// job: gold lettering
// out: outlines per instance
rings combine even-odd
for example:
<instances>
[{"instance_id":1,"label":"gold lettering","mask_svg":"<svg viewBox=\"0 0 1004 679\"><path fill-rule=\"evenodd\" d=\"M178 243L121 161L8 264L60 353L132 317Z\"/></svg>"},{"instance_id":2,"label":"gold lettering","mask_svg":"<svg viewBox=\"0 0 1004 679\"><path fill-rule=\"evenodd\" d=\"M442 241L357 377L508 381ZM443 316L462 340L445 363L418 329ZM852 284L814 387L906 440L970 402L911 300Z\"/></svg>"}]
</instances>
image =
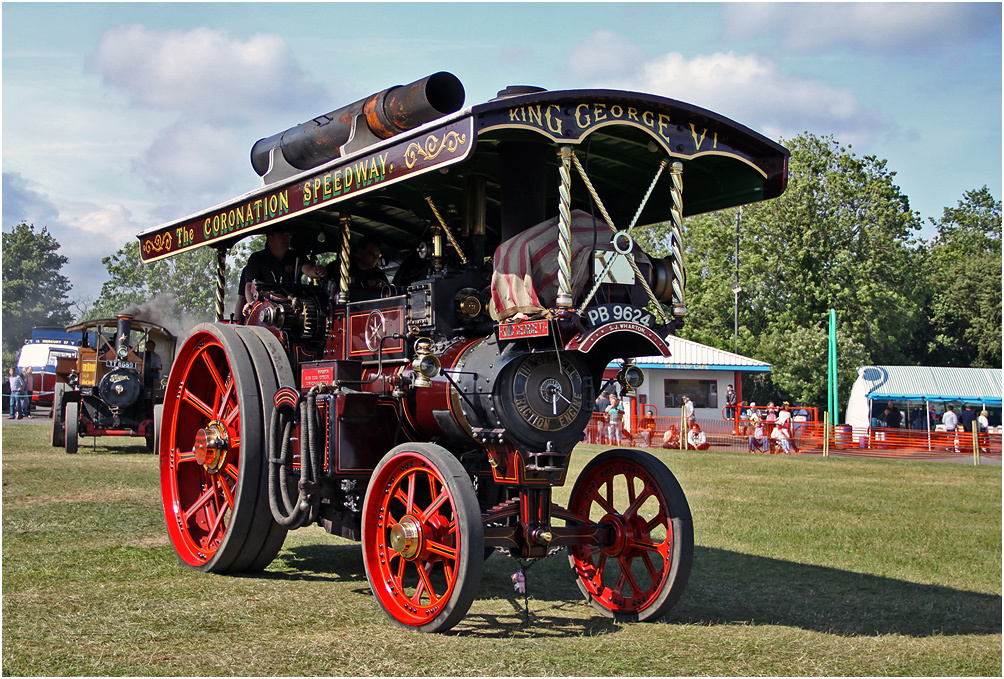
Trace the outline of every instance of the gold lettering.
<instances>
[{"instance_id":1,"label":"gold lettering","mask_svg":"<svg viewBox=\"0 0 1004 679\"><path fill-rule=\"evenodd\" d=\"M555 109L560 114L560 107L554 104L548 106L545 112L545 119L548 131L556 135L561 135L562 120L556 114L553 118L551 114L551 108Z\"/></svg>"},{"instance_id":2,"label":"gold lettering","mask_svg":"<svg viewBox=\"0 0 1004 679\"><path fill-rule=\"evenodd\" d=\"M542 115L540 104L535 107L527 107L529 115L529 122L534 123L538 126L543 126Z\"/></svg>"},{"instance_id":3,"label":"gold lettering","mask_svg":"<svg viewBox=\"0 0 1004 679\"><path fill-rule=\"evenodd\" d=\"M303 193L303 202L304 206L312 204L311 193L311 188L309 180L308 182L304 182Z\"/></svg>"},{"instance_id":4,"label":"gold lettering","mask_svg":"<svg viewBox=\"0 0 1004 679\"><path fill-rule=\"evenodd\" d=\"M642 113L642 120L645 125L651 128L654 128L654 120L652 112L647 110Z\"/></svg>"},{"instance_id":5,"label":"gold lettering","mask_svg":"<svg viewBox=\"0 0 1004 679\"><path fill-rule=\"evenodd\" d=\"M509 116L510 122L517 121L518 121L518 114L517 109L509 109Z\"/></svg>"},{"instance_id":6,"label":"gold lettering","mask_svg":"<svg viewBox=\"0 0 1004 679\"><path fill-rule=\"evenodd\" d=\"M324 175L323 180L323 195L324 199L329 199L332 195L332 184L331 182L332 178L330 173Z\"/></svg>"},{"instance_id":7,"label":"gold lettering","mask_svg":"<svg viewBox=\"0 0 1004 679\"><path fill-rule=\"evenodd\" d=\"M588 104L580 104L576 106L575 113L575 121L577 126L581 129L585 129L591 124L591 119L588 113ZM586 113L582 113L583 109L585 109Z\"/></svg>"},{"instance_id":8,"label":"gold lettering","mask_svg":"<svg viewBox=\"0 0 1004 679\"><path fill-rule=\"evenodd\" d=\"M289 209L288 195L288 191L284 189L279 195L279 206L283 214L284 213L288 213Z\"/></svg>"},{"instance_id":9,"label":"gold lettering","mask_svg":"<svg viewBox=\"0 0 1004 679\"><path fill-rule=\"evenodd\" d=\"M600 122L601 120L605 120L607 116L606 105L599 103L594 103L594 118L596 122Z\"/></svg>"},{"instance_id":10,"label":"gold lettering","mask_svg":"<svg viewBox=\"0 0 1004 679\"><path fill-rule=\"evenodd\" d=\"M211 224L210 219L207 218L204 224L204 237L209 238L211 234Z\"/></svg>"},{"instance_id":11,"label":"gold lettering","mask_svg":"<svg viewBox=\"0 0 1004 679\"><path fill-rule=\"evenodd\" d=\"M668 135L665 131L668 127L670 123L670 119L668 115L659 113L659 134L668 141L669 141Z\"/></svg>"},{"instance_id":12,"label":"gold lettering","mask_svg":"<svg viewBox=\"0 0 1004 679\"><path fill-rule=\"evenodd\" d=\"M623 115L623 110L621 106L615 104L611 107L610 112L613 117L617 118L621 118Z\"/></svg>"},{"instance_id":13,"label":"gold lettering","mask_svg":"<svg viewBox=\"0 0 1004 679\"><path fill-rule=\"evenodd\" d=\"M341 171L336 171L333 176L333 183L334 195L340 195L342 191L341 178Z\"/></svg>"},{"instance_id":14,"label":"gold lettering","mask_svg":"<svg viewBox=\"0 0 1004 679\"><path fill-rule=\"evenodd\" d=\"M704 128L702 134L698 138L695 127L694 123L690 123L690 127L692 132L692 137L694 141L695 145L695 150L699 151L702 144L706 136L707 132L706 128Z\"/></svg>"}]
</instances>

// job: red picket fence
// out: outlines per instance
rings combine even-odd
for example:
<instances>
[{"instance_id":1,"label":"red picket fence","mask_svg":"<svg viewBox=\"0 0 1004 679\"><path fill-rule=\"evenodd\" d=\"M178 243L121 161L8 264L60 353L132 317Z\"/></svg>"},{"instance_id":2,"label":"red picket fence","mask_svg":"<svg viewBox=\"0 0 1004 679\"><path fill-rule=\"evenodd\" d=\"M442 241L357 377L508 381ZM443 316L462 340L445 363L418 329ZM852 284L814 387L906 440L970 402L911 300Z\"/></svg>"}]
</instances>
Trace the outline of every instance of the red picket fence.
<instances>
[{"instance_id":1,"label":"red picket fence","mask_svg":"<svg viewBox=\"0 0 1004 679\"><path fill-rule=\"evenodd\" d=\"M933 432L882 428L871 428L859 433L843 425L829 428L826 453L832 456L898 459L919 459L974 458L974 436L972 432ZM749 451L752 428L748 422L740 421L738 428L733 421L697 418L697 422L705 433L710 450ZM622 430L620 445L630 447L663 447L663 434L673 426L677 432L683 431L685 445L686 427L681 427L682 417L655 416L643 420L648 426ZM791 454L822 454L824 450L824 424L819 422L793 422ZM1000 459L1002 454L1002 434L998 432L978 434L975 438L980 456ZM589 443L612 445L604 414L594 413L583 441ZM776 440L768 439L768 452L781 453ZM672 449L681 449L678 436Z\"/></svg>"}]
</instances>

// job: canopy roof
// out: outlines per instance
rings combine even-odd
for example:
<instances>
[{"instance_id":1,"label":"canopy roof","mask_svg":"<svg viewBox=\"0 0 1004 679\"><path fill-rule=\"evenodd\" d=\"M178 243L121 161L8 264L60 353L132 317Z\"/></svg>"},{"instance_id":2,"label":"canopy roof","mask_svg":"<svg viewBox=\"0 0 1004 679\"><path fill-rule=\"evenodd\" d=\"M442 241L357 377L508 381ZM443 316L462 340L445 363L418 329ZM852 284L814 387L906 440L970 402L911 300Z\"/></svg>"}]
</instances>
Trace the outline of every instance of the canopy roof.
<instances>
[{"instance_id":1,"label":"canopy roof","mask_svg":"<svg viewBox=\"0 0 1004 679\"><path fill-rule=\"evenodd\" d=\"M1000 406L1002 402L1002 370L997 368L972 368L905 366L863 366L858 369L858 380L865 388L868 399L876 400L954 402L994 405Z\"/></svg>"},{"instance_id":2,"label":"canopy roof","mask_svg":"<svg viewBox=\"0 0 1004 679\"><path fill-rule=\"evenodd\" d=\"M746 372L770 372L771 364L735 353L719 349L673 335L664 338L670 350L670 357L654 356L637 358L635 362L640 368L687 370L722 370Z\"/></svg>"},{"instance_id":3,"label":"canopy roof","mask_svg":"<svg viewBox=\"0 0 1004 679\"><path fill-rule=\"evenodd\" d=\"M140 233L142 261L149 262L202 246L229 247L236 241L280 224L293 234L293 250L304 253L338 250L340 219L348 218L352 234L377 234L386 248L404 251L415 246L434 220L428 200L442 211L465 208L465 182L478 176L485 179L487 253L499 243L503 184L522 172L539 172L549 216L558 212L559 147L574 147L617 228L663 222L671 218L670 171L658 173L661 161L682 163L682 214L690 215L758 201L780 195L786 185L788 150L734 121L689 104L648 94L603 90L541 91L493 99L357 150L312 169L266 185L214 207ZM502 148L543 148L542 165L523 162L515 168L504 168ZM571 209L593 210L590 194L576 176L571 192ZM653 196L638 213L644 193L651 184Z\"/></svg>"}]
</instances>

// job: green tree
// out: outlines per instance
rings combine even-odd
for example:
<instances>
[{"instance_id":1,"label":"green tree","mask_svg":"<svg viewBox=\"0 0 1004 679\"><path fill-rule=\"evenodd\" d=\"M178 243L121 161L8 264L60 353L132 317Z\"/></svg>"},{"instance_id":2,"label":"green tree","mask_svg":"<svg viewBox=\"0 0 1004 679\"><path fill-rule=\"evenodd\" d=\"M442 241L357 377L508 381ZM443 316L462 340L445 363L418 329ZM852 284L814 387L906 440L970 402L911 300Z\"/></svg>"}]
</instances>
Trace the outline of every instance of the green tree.
<instances>
[{"instance_id":1,"label":"green tree","mask_svg":"<svg viewBox=\"0 0 1004 679\"><path fill-rule=\"evenodd\" d=\"M860 363L913 363L918 344L917 331L922 323L923 281L918 264L921 257L916 236L920 223L884 161L873 156L858 157L833 139L805 133L785 143L791 151L788 188L780 198L742 207L739 223L739 352L772 363L773 371L762 387L771 391L756 398L789 398L807 405L826 406L826 324L830 307L838 310L838 342L848 351L838 359L849 376ZM737 208L688 218L683 241L688 275L686 293L689 312L682 336L727 350L734 350L734 295L730 287L736 276L735 247ZM638 239L657 244L664 242L665 233L658 228ZM846 398L853 379L841 380L841 399Z\"/></svg>"},{"instance_id":2,"label":"green tree","mask_svg":"<svg viewBox=\"0 0 1004 679\"><path fill-rule=\"evenodd\" d=\"M945 208L940 220L931 220L937 231L924 267L927 275L927 295L929 312L929 322L924 334L926 338L926 362L935 365L970 367L1001 367L1002 341L1002 206L985 185L982 189L967 191L955 208Z\"/></svg>"},{"instance_id":3,"label":"green tree","mask_svg":"<svg viewBox=\"0 0 1004 679\"><path fill-rule=\"evenodd\" d=\"M71 321L70 302L67 296L71 286L67 277L60 272L69 259L57 252L61 246L45 227L38 231L33 225L23 222L2 235L3 266L2 343L5 361L18 352L25 339L30 338L32 327L47 325L63 325Z\"/></svg>"},{"instance_id":4,"label":"green tree","mask_svg":"<svg viewBox=\"0 0 1004 679\"><path fill-rule=\"evenodd\" d=\"M138 241L132 241L102 260L110 277L103 285L99 296L87 313L87 318L109 317L138 306L142 308L141 317L163 325L176 332L182 332L195 323L215 319L215 284L217 269L216 251L211 248L202 248L146 264L141 262ZM227 259L227 280L224 307L224 314L228 316L233 309L237 280L250 248L246 240L233 248Z\"/></svg>"}]
</instances>

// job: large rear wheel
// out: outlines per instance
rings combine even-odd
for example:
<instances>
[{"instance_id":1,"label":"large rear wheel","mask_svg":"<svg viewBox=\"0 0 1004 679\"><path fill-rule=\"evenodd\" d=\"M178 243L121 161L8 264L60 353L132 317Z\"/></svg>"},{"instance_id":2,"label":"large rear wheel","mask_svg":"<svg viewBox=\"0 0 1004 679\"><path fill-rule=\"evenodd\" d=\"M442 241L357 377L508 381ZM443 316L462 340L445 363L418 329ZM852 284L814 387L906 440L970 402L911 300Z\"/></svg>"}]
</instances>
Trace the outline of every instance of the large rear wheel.
<instances>
[{"instance_id":1,"label":"large rear wheel","mask_svg":"<svg viewBox=\"0 0 1004 679\"><path fill-rule=\"evenodd\" d=\"M576 545L570 549L569 560L579 587L588 601L603 615L625 621L649 621L661 617L676 603L686 586L693 559L693 530L690 510L681 487L666 465L649 453L631 449L606 450L587 464L573 487L569 509L587 525L599 524L605 529L598 533L604 537L601 544Z\"/></svg>"},{"instance_id":2,"label":"large rear wheel","mask_svg":"<svg viewBox=\"0 0 1004 679\"><path fill-rule=\"evenodd\" d=\"M448 451L434 444L412 443L398 446L385 455L374 471L365 497L362 521L362 545L366 574L373 592L388 617L399 626L429 632L447 631L463 618L474 599L480 581L483 564L484 535L478 502L468 475L459 461Z\"/></svg>"},{"instance_id":3,"label":"large rear wheel","mask_svg":"<svg viewBox=\"0 0 1004 679\"><path fill-rule=\"evenodd\" d=\"M274 524L263 489L267 479L264 469L263 390L269 399L275 390L270 366L261 385L251 353L231 326L204 323L193 330L178 353L169 378L162 411L159 448L162 498L170 541L182 563L194 569L213 572L244 572L256 567L264 540Z\"/></svg>"}]
</instances>

